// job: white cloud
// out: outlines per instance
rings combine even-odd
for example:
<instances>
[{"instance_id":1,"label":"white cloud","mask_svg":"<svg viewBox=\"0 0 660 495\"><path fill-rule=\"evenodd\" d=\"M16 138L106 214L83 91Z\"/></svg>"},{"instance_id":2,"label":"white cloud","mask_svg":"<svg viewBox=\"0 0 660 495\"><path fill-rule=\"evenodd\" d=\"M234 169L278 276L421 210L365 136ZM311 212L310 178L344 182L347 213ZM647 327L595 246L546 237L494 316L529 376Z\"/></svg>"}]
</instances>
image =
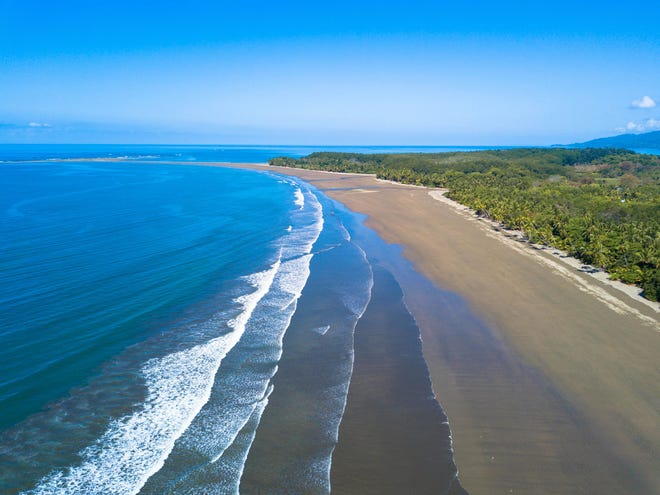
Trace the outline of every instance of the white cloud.
<instances>
[{"instance_id":1,"label":"white cloud","mask_svg":"<svg viewBox=\"0 0 660 495\"><path fill-rule=\"evenodd\" d=\"M656 130L660 130L660 120L654 118L650 118L643 121L636 122L630 121L625 126L616 128L616 132L627 132L638 133L651 131Z\"/></svg>"},{"instance_id":2,"label":"white cloud","mask_svg":"<svg viewBox=\"0 0 660 495\"><path fill-rule=\"evenodd\" d=\"M51 125L47 123L30 122L30 123L26 124L29 126L27 127L38 128L44 128L51 127Z\"/></svg>"},{"instance_id":3,"label":"white cloud","mask_svg":"<svg viewBox=\"0 0 660 495\"><path fill-rule=\"evenodd\" d=\"M643 130L643 126L639 123L633 122L631 121L626 124L626 126L617 129L623 132L625 131L632 132L642 132Z\"/></svg>"},{"instance_id":4,"label":"white cloud","mask_svg":"<svg viewBox=\"0 0 660 495\"><path fill-rule=\"evenodd\" d=\"M634 100L631 104L632 108L639 108L641 109L652 108L656 106L656 102L650 97L645 95L642 98Z\"/></svg>"}]
</instances>

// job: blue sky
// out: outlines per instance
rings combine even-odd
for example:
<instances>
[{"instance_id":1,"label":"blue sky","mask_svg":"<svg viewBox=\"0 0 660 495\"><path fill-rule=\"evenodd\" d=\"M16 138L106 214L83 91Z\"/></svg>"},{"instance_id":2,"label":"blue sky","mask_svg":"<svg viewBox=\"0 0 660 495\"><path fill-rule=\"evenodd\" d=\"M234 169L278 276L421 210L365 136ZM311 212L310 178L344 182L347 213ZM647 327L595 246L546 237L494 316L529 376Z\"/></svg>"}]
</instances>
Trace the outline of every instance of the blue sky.
<instances>
[{"instance_id":1,"label":"blue sky","mask_svg":"<svg viewBox=\"0 0 660 495\"><path fill-rule=\"evenodd\" d=\"M0 142L176 143L512 145L567 143L624 132L660 130L660 2L578 2L550 1L525 2L329 1L284 2L246 1L62 1L0 0Z\"/></svg>"}]
</instances>

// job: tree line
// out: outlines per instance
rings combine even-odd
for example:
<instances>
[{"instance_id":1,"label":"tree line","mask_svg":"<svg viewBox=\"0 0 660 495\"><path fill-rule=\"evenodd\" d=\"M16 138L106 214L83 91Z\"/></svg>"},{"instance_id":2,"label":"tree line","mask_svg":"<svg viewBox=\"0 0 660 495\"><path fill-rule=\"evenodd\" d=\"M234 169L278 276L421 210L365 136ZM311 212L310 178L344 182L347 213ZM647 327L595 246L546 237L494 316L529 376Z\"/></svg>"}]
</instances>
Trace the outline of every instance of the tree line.
<instances>
[{"instance_id":1,"label":"tree line","mask_svg":"<svg viewBox=\"0 0 660 495\"><path fill-rule=\"evenodd\" d=\"M380 178L403 183L446 188L448 197L475 210L479 214L499 222L506 228L521 230L529 241L561 249L588 264L608 272L611 278L641 287L646 298L656 301L660 298L660 156L640 154L625 149L603 148L570 149L562 148L518 148L514 149L465 152L394 154L371 154L319 152L297 159L282 156L269 161L272 165L342 172L371 173Z\"/></svg>"}]
</instances>

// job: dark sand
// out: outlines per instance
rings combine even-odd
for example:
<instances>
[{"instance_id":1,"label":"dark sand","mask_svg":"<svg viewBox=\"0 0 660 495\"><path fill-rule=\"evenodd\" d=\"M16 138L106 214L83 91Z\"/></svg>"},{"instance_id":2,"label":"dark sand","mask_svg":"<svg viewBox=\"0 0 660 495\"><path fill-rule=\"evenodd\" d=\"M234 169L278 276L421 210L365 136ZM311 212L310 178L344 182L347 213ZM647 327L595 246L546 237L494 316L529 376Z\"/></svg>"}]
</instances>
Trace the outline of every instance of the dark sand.
<instances>
[{"instance_id":1,"label":"dark sand","mask_svg":"<svg viewBox=\"0 0 660 495\"><path fill-rule=\"evenodd\" d=\"M367 223L387 241L403 246L405 255L429 279L465 299L478 319L471 325L452 323L431 291L422 291L400 279L407 303L421 330L424 353L436 394L449 418L461 483L472 495L489 494L660 493L660 325L656 311L604 285L598 288L646 317L646 321L605 302L535 258L546 254L528 255L497 240L486 224L469 220L457 210L430 197L427 190L377 181L374 177L255 166L303 178L353 210L368 215ZM595 287L600 283L576 274Z\"/></svg>"},{"instance_id":2,"label":"dark sand","mask_svg":"<svg viewBox=\"0 0 660 495\"><path fill-rule=\"evenodd\" d=\"M403 293L392 275L381 267L375 266L372 298L355 331L355 362L346 409L339 432L339 442L333 456L331 483L333 493L340 494L438 494L448 493L455 475L447 417L433 397L428 370L422 354L419 330L403 302Z\"/></svg>"}]
</instances>

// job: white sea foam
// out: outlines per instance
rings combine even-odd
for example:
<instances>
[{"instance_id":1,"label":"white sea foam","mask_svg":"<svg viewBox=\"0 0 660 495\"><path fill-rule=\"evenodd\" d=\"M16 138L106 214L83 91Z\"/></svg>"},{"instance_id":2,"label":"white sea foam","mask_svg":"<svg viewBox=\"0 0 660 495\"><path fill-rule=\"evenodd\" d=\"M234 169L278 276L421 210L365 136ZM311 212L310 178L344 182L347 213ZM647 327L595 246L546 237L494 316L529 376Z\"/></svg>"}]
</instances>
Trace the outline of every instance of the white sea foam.
<instances>
[{"instance_id":1,"label":"white sea foam","mask_svg":"<svg viewBox=\"0 0 660 495\"><path fill-rule=\"evenodd\" d=\"M341 232L342 236L345 241L349 242L351 241L351 237L349 232L343 224L339 224L339 228Z\"/></svg>"},{"instance_id":2,"label":"white sea foam","mask_svg":"<svg viewBox=\"0 0 660 495\"><path fill-rule=\"evenodd\" d=\"M274 388L271 383L263 399L258 402L253 413L252 418L257 426L258 425L264 412L269 400L269 398ZM249 451L249 449L244 452L244 455L240 466L240 472L237 473L235 488L235 492L239 494L239 488L240 480L242 475ZM250 434L250 445L252 444L256 435L256 427Z\"/></svg>"},{"instance_id":3,"label":"white sea foam","mask_svg":"<svg viewBox=\"0 0 660 495\"><path fill-rule=\"evenodd\" d=\"M271 383L268 387L263 397L256 402L251 409L251 412L241 427L236 433L228 444L231 445L239 434L241 429L252 419L255 417L260 418L268 402L268 399L273 390L273 386ZM217 455L209 462L214 463L218 462L224 453L224 450ZM247 457L247 452L245 452L243 462ZM256 429L251 436L254 440L254 434L256 434ZM241 465L240 473L242 473L242 467ZM238 478L236 481L238 487Z\"/></svg>"},{"instance_id":4,"label":"white sea foam","mask_svg":"<svg viewBox=\"0 0 660 495\"><path fill-rule=\"evenodd\" d=\"M317 327L312 329L313 332L317 333L322 336L326 334L330 328L330 325L324 325L326 326Z\"/></svg>"},{"instance_id":5,"label":"white sea foam","mask_svg":"<svg viewBox=\"0 0 660 495\"><path fill-rule=\"evenodd\" d=\"M297 188L295 192L295 198L294 202L301 210L304 206L305 202L305 198L300 188Z\"/></svg>"},{"instance_id":6,"label":"white sea foam","mask_svg":"<svg viewBox=\"0 0 660 495\"><path fill-rule=\"evenodd\" d=\"M160 155L125 155L121 156L111 157L112 159L121 160L137 160L152 159L156 159L160 158Z\"/></svg>"},{"instance_id":7,"label":"white sea foam","mask_svg":"<svg viewBox=\"0 0 660 495\"><path fill-rule=\"evenodd\" d=\"M225 495L230 494L239 495L240 491L240 482L249 452L248 448L241 453L240 458L235 459L227 471L231 474L215 486L205 487L204 493L212 494ZM253 411L246 424L254 427L247 432L241 433L248 436L248 445L252 444L256 435L256 430L265 409L268 404L269 398L273 390L273 385L269 385L264 397L257 402ZM198 487L191 487L188 493L195 494L201 493Z\"/></svg>"},{"instance_id":8,"label":"white sea foam","mask_svg":"<svg viewBox=\"0 0 660 495\"><path fill-rule=\"evenodd\" d=\"M148 361L142 369L148 391L146 400L137 412L112 422L103 436L94 444L81 453L82 463L67 470L53 473L44 478L37 487L27 493L36 494L137 494L150 476L161 468L177 440L187 428L209 398L215 375L224 357L238 342L245 331L247 323L259 302L268 292L281 265L279 259L269 270L253 275L251 281L257 290L237 299L244 309L239 316L228 323L232 331L201 345L160 358Z\"/></svg>"}]
</instances>

